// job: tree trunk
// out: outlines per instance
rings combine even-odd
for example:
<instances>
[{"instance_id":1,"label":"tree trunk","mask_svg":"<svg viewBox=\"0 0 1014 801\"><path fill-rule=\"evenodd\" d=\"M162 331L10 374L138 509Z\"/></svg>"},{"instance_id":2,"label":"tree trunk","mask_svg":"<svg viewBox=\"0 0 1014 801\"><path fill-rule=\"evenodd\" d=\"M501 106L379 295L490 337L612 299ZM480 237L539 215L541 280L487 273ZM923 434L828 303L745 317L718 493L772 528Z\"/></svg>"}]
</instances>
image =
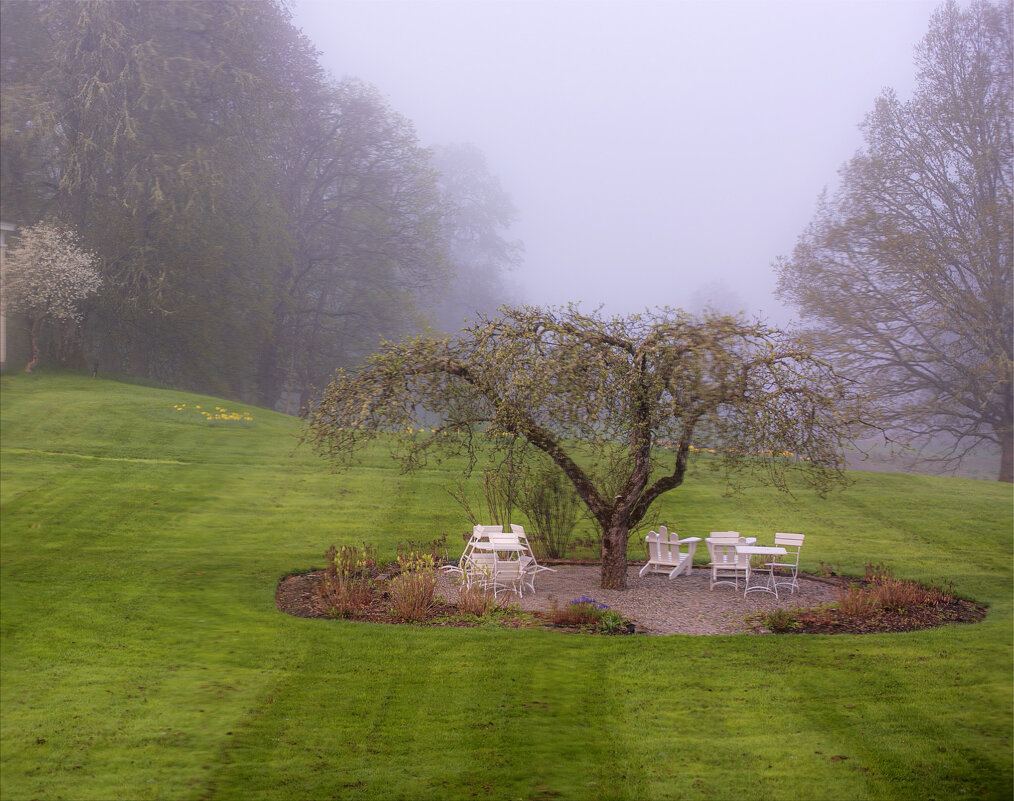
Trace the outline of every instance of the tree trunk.
<instances>
[{"instance_id":1,"label":"tree trunk","mask_svg":"<svg viewBox=\"0 0 1014 801\"><path fill-rule=\"evenodd\" d=\"M601 584L602 588L614 590L626 590L626 584L627 562L626 555L628 535L628 525L613 523L603 533L601 557L602 555Z\"/></svg>"},{"instance_id":2,"label":"tree trunk","mask_svg":"<svg viewBox=\"0 0 1014 801\"><path fill-rule=\"evenodd\" d=\"M38 364L40 359L40 353L38 339L39 331L41 327L42 317L37 317L32 320L30 331L30 336L32 355L31 359L25 368L25 373L32 373L34 369Z\"/></svg>"},{"instance_id":3,"label":"tree trunk","mask_svg":"<svg viewBox=\"0 0 1014 801\"><path fill-rule=\"evenodd\" d=\"M1000 471L998 480L1002 482L1014 483L1014 432L1009 428L1001 434L1001 456Z\"/></svg>"},{"instance_id":4,"label":"tree trunk","mask_svg":"<svg viewBox=\"0 0 1014 801\"><path fill-rule=\"evenodd\" d=\"M1010 483L1014 483L1014 384L1007 382L1002 386L1003 398L1003 416L1002 425L993 428L999 435L999 440L1001 451L1001 460L998 481Z\"/></svg>"}]
</instances>

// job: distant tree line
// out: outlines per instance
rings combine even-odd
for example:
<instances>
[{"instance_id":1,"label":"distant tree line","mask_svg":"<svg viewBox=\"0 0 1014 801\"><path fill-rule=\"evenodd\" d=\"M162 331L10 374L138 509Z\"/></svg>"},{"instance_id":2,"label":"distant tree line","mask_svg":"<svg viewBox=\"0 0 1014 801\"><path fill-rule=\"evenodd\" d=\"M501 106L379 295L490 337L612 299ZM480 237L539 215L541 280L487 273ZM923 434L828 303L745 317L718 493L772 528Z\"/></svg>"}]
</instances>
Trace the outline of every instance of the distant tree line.
<instances>
[{"instance_id":1,"label":"distant tree line","mask_svg":"<svg viewBox=\"0 0 1014 801\"><path fill-rule=\"evenodd\" d=\"M283 2L207 2L61 2L6 0L2 5L2 142L2 217L24 227L49 218L71 226L98 260L103 290L88 302L83 321L51 328L43 347L73 364L103 363L106 370L242 398L294 412L337 366L358 364L380 341L431 326L446 331L504 301L503 272L518 262L520 246L507 238L515 209L477 150L469 146L421 147L412 125L365 82L327 77L310 42L294 27Z\"/></svg>"}]
</instances>

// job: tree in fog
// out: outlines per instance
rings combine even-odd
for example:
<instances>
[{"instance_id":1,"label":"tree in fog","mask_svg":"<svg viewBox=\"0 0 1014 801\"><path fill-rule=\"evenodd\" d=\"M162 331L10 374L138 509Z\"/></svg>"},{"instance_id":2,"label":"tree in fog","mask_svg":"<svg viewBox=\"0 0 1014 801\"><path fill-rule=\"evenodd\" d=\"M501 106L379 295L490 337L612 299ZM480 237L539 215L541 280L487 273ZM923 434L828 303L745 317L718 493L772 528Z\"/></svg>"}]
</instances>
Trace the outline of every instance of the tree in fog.
<instances>
[{"instance_id":1,"label":"tree in fog","mask_svg":"<svg viewBox=\"0 0 1014 801\"><path fill-rule=\"evenodd\" d=\"M40 361L39 337L44 324L79 323L83 315L82 302L100 289L101 283L95 256L82 248L75 233L59 224L39 223L21 231L16 243L7 249L6 268L2 290L5 311L24 313L29 322L32 356L24 371L31 373Z\"/></svg>"},{"instance_id":2,"label":"tree in fog","mask_svg":"<svg viewBox=\"0 0 1014 801\"><path fill-rule=\"evenodd\" d=\"M746 305L736 291L731 288L722 280L702 284L692 293L688 307L690 311L697 313L708 311L715 313L734 315L741 314L746 310Z\"/></svg>"},{"instance_id":3,"label":"tree in fog","mask_svg":"<svg viewBox=\"0 0 1014 801\"><path fill-rule=\"evenodd\" d=\"M4 0L0 5L2 45L0 140L0 197L4 217L23 225L54 215L71 222L100 258L106 290L90 310L82 342L113 371L254 400L295 410L310 388L323 382L336 366L358 362L383 338L422 328L434 289L448 274L446 212L429 151L419 145L411 123L393 111L375 89L357 80L334 82L324 74L310 41L292 26L287 1Z\"/></svg>"},{"instance_id":4,"label":"tree in fog","mask_svg":"<svg viewBox=\"0 0 1014 801\"><path fill-rule=\"evenodd\" d=\"M822 491L841 479L842 445L850 433L855 400L848 385L829 366L780 333L733 317L694 318L670 309L626 317L605 318L570 307L563 310L503 307L496 319L483 318L454 338L421 337L386 346L356 372L339 371L310 411L306 437L339 468L352 464L363 446L383 433L406 469L421 466L430 451L465 454L474 462L479 449L505 450L519 438L545 454L569 480L602 531L602 587L625 589L628 534L661 495L682 485L692 448L712 448L732 476L742 471L784 490L791 470Z\"/></svg>"},{"instance_id":5,"label":"tree in fog","mask_svg":"<svg viewBox=\"0 0 1014 801\"><path fill-rule=\"evenodd\" d=\"M518 216L513 202L496 177L490 173L485 155L471 144L452 144L433 148L433 161L443 208L443 231L451 273L449 282L439 285L437 295L431 302L433 321L436 328L450 332L456 331L480 314L492 314L500 306L511 301L504 274L520 264L523 251L522 243L508 238L508 231Z\"/></svg>"},{"instance_id":6,"label":"tree in fog","mask_svg":"<svg viewBox=\"0 0 1014 801\"><path fill-rule=\"evenodd\" d=\"M99 0L95 2L3 2L3 208L6 218L29 222L54 212L74 225L90 248L100 255L106 289L89 320L89 347L118 369L175 383L243 394L250 385L248 363L268 328L273 274L284 258L283 219L270 192L271 145L279 93L273 77L287 27L284 11L276 3L224 2L148 2Z\"/></svg>"},{"instance_id":7,"label":"tree in fog","mask_svg":"<svg viewBox=\"0 0 1014 801\"><path fill-rule=\"evenodd\" d=\"M902 103L891 90L881 95L862 126L866 145L841 170L841 186L833 196L821 198L816 215L789 257L778 262L780 296L797 304L805 320L813 324L816 347L866 384L870 394L880 402L883 426L913 444L945 441L951 448L941 457L954 466L975 447L989 442L1001 448L1000 481L1014 480L1012 369L1012 171L1011 120L1012 6L975 1L965 9L950 1L934 13L928 33L916 51L917 87L911 100Z\"/></svg>"},{"instance_id":8,"label":"tree in fog","mask_svg":"<svg viewBox=\"0 0 1014 801\"><path fill-rule=\"evenodd\" d=\"M419 145L412 123L392 109L374 87L359 80L307 87L288 120L282 124L280 197L289 214L293 261L281 274L276 338L278 382L286 389L292 412L306 401L313 387L321 385L336 367L357 363L375 348L382 336L393 337L422 328L422 297L446 275L446 253L441 231L442 208L429 153Z\"/></svg>"}]
</instances>

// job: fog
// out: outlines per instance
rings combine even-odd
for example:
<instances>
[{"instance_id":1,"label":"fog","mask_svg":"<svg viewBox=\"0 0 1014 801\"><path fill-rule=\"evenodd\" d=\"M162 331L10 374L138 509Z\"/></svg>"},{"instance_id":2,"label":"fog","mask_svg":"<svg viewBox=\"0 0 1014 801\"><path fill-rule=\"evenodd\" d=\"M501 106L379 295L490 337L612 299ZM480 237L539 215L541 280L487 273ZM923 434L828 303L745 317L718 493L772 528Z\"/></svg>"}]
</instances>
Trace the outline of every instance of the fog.
<instances>
[{"instance_id":1,"label":"fog","mask_svg":"<svg viewBox=\"0 0 1014 801\"><path fill-rule=\"evenodd\" d=\"M525 242L525 262L512 276L521 301L542 304L580 303L622 314L661 304L697 308L709 301L724 311L744 310L785 325L792 315L773 298L775 257L787 255L811 218L821 189L834 186L838 169L863 143L858 126L884 88L893 87L903 99L911 93L914 75L913 50L926 31L937 0L751 0L747 2L600 0L297 0L293 20L322 52L321 63L334 77L355 76L375 85L395 110L412 120L423 145L469 142L481 149L520 213L512 236Z\"/></svg>"}]
</instances>

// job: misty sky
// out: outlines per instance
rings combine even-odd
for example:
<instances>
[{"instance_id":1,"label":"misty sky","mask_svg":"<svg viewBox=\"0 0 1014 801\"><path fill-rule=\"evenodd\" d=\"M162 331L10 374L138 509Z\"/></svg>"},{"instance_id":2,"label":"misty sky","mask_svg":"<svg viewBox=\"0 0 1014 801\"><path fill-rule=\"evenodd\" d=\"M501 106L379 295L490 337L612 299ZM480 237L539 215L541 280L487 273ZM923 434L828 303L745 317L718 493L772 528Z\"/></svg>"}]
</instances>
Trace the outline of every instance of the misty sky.
<instances>
[{"instance_id":1,"label":"misty sky","mask_svg":"<svg viewBox=\"0 0 1014 801\"><path fill-rule=\"evenodd\" d=\"M355 76L375 85L397 111L412 120L423 145L469 142L479 147L520 211L514 235L526 244L525 264L513 274L524 302L555 305L578 300L588 309L604 303L607 312L627 313L658 305L691 306L733 292L742 308L782 324L792 315L773 298L775 257L788 254L812 216L819 191L835 184L838 168L862 145L858 124L886 86L907 99L914 83L913 49L925 33L938 0L490 0L296 0L293 20L322 51L322 64L334 77Z\"/></svg>"}]
</instances>

